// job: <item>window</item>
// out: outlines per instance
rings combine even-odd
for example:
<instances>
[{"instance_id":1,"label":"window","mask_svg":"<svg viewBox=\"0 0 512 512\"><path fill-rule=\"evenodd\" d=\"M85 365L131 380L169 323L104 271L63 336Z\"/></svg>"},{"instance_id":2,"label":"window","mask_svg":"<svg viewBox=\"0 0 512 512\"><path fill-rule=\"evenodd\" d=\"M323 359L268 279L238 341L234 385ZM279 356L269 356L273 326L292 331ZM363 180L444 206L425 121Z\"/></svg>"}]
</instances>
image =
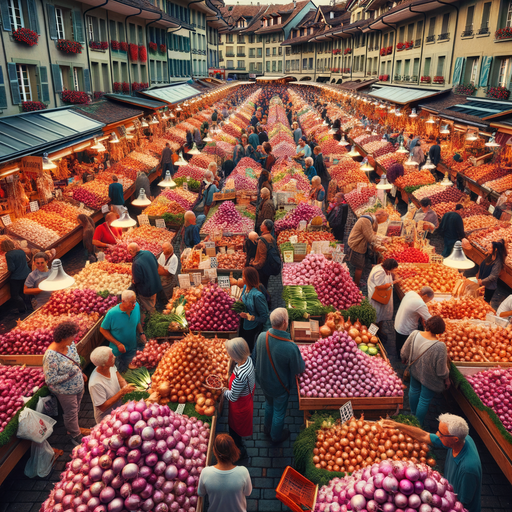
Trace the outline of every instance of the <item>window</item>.
<instances>
[{"instance_id":1,"label":"window","mask_svg":"<svg viewBox=\"0 0 512 512\"><path fill-rule=\"evenodd\" d=\"M437 69L436 76L445 76L443 75L445 64L445 56L441 56L439 57L438 58L437 65Z\"/></svg>"},{"instance_id":2,"label":"window","mask_svg":"<svg viewBox=\"0 0 512 512\"><path fill-rule=\"evenodd\" d=\"M329 14L330 19L333 19L334 17L334 12L331 11Z\"/></svg>"},{"instance_id":3,"label":"window","mask_svg":"<svg viewBox=\"0 0 512 512\"><path fill-rule=\"evenodd\" d=\"M256 49L253 48L249 49L249 58L255 58L255 50Z\"/></svg>"},{"instance_id":4,"label":"window","mask_svg":"<svg viewBox=\"0 0 512 512\"><path fill-rule=\"evenodd\" d=\"M270 65L271 65L270 61L267 61L266 64L266 71L269 72L270 72Z\"/></svg>"},{"instance_id":5,"label":"window","mask_svg":"<svg viewBox=\"0 0 512 512\"><path fill-rule=\"evenodd\" d=\"M446 35L448 34L449 24L450 13L445 13L443 16L441 33L442 35Z\"/></svg>"},{"instance_id":6,"label":"window","mask_svg":"<svg viewBox=\"0 0 512 512\"><path fill-rule=\"evenodd\" d=\"M429 57L425 59L423 75L426 76L430 76L430 74L431 58Z\"/></svg>"},{"instance_id":7,"label":"window","mask_svg":"<svg viewBox=\"0 0 512 512\"><path fill-rule=\"evenodd\" d=\"M498 76L498 85L502 87L506 87L507 76L509 71L509 67L510 59L508 58L504 58L506 59L501 59L500 64Z\"/></svg>"},{"instance_id":8,"label":"window","mask_svg":"<svg viewBox=\"0 0 512 512\"><path fill-rule=\"evenodd\" d=\"M435 33L436 17L431 17L430 20L429 27L428 36L434 36Z\"/></svg>"},{"instance_id":9,"label":"window","mask_svg":"<svg viewBox=\"0 0 512 512\"><path fill-rule=\"evenodd\" d=\"M275 56L276 54L276 47L273 47L272 50L272 55Z\"/></svg>"},{"instance_id":10,"label":"window","mask_svg":"<svg viewBox=\"0 0 512 512\"><path fill-rule=\"evenodd\" d=\"M474 58L471 63L471 67L470 82L471 84L475 85L477 78L478 62L478 58Z\"/></svg>"},{"instance_id":11,"label":"window","mask_svg":"<svg viewBox=\"0 0 512 512\"><path fill-rule=\"evenodd\" d=\"M303 69L307 69L307 60L305 57L303 60L303 65L302 63Z\"/></svg>"},{"instance_id":12,"label":"window","mask_svg":"<svg viewBox=\"0 0 512 512\"><path fill-rule=\"evenodd\" d=\"M233 69L234 67L234 61L232 60L228 60L227 63L227 67Z\"/></svg>"},{"instance_id":13,"label":"window","mask_svg":"<svg viewBox=\"0 0 512 512\"><path fill-rule=\"evenodd\" d=\"M29 70L27 65L21 64L17 64L17 70L19 91L20 95L21 101L32 101L32 95L30 81Z\"/></svg>"},{"instance_id":14,"label":"window","mask_svg":"<svg viewBox=\"0 0 512 512\"><path fill-rule=\"evenodd\" d=\"M414 24L410 24L408 25L407 36L407 40L409 41L413 40L414 26Z\"/></svg>"},{"instance_id":15,"label":"window","mask_svg":"<svg viewBox=\"0 0 512 512\"><path fill-rule=\"evenodd\" d=\"M412 75L417 78L418 78L419 72L419 62L420 62L419 58L415 58L417 59L414 59Z\"/></svg>"},{"instance_id":16,"label":"window","mask_svg":"<svg viewBox=\"0 0 512 512\"><path fill-rule=\"evenodd\" d=\"M416 40L420 41L422 37L423 27L423 21L418 21L417 25L416 34Z\"/></svg>"},{"instance_id":17,"label":"window","mask_svg":"<svg viewBox=\"0 0 512 512\"><path fill-rule=\"evenodd\" d=\"M466 22L466 31L471 31L473 30L473 26L474 10L475 9L474 5L468 7L467 11Z\"/></svg>"},{"instance_id":18,"label":"window","mask_svg":"<svg viewBox=\"0 0 512 512\"><path fill-rule=\"evenodd\" d=\"M512 0L509 3L507 12L506 25L507 27L511 27L512 25Z\"/></svg>"},{"instance_id":19,"label":"window","mask_svg":"<svg viewBox=\"0 0 512 512\"><path fill-rule=\"evenodd\" d=\"M238 60L237 62L237 66L239 69L243 69L245 68L245 64L243 60Z\"/></svg>"},{"instance_id":20,"label":"window","mask_svg":"<svg viewBox=\"0 0 512 512\"><path fill-rule=\"evenodd\" d=\"M95 35L94 31L93 18L92 16L87 16L87 21L86 19L87 26L88 41L96 41Z\"/></svg>"},{"instance_id":21,"label":"window","mask_svg":"<svg viewBox=\"0 0 512 512\"><path fill-rule=\"evenodd\" d=\"M405 42L405 27L401 27L399 30L399 42Z\"/></svg>"},{"instance_id":22,"label":"window","mask_svg":"<svg viewBox=\"0 0 512 512\"><path fill-rule=\"evenodd\" d=\"M266 56L270 56L270 48L266 48Z\"/></svg>"},{"instance_id":23,"label":"window","mask_svg":"<svg viewBox=\"0 0 512 512\"><path fill-rule=\"evenodd\" d=\"M490 12L491 6L491 2L486 2L483 7L482 18L480 33L488 33L489 25Z\"/></svg>"},{"instance_id":24,"label":"window","mask_svg":"<svg viewBox=\"0 0 512 512\"><path fill-rule=\"evenodd\" d=\"M281 72L282 72L282 61L278 61L278 70L276 71Z\"/></svg>"},{"instance_id":25,"label":"window","mask_svg":"<svg viewBox=\"0 0 512 512\"><path fill-rule=\"evenodd\" d=\"M76 67L74 67L73 70L73 87L75 91L79 91L80 89L79 73L79 69Z\"/></svg>"},{"instance_id":26,"label":"window","mask_svg":"<svg viewBox=\"0 0 512 512\"><path fill-rule=\"evenodd\" d=\"M257 56L258 58L262 58L262 48L257 48Z\"/></svg>"},{"instance_id":27,"label":"window","mask_svg":"<svg viewBox=\"0 0 512 512\"><path fill-rule=\"evenodd\" d=\"M55 13L57 32L57 38L60 39L65 39L64 18L62 9L58 7L55 8Z\"/></svg>"},{"instance_id":28,"label":"window","mask_svg":"<svg viewBox=\"0 0 512 512\"><path fill-rule=\"evenodd\" d=\"M313 58L309 58L309 69L312 70L313 70Z\"/></svg>"},{"instance_id":29,"label":"window","mask_svg":"<svg viewBox=\"0 0 512 512\"><path fill-rule=\"evenodd\" d=\"M396 74L400 76L401 75L402 67L402 61L400 60L396 62Z\"/></svg>"},{"instance_id":30,"label":"window","mask_svg":"<svg viewBox=\"0 0 512 512\"><path fill-rule=\"evenodd\" d=\"M404 75L409 76L410 74L410 59L406 59L404 65Z\"/></svg>"},{"instance_id":31,"label":"window","mask_svg":"<svg viewBox=\"0 0 512 512\"><path fill-rule=\"evenodd\" d=\"M23 13L21 5L21 0L8 0L8 4L10 21L12 30L16 30L24 26Z\"/></svg>"},{"instance_id":32,"label":"window","mask_svg":"<svg viewBox=\"0 0 512 512\"><path fill-rule=\"evenodd\" d=\"M280 55L282 55L282 51L283 49L284 48L280 47L278 49L278 55L282 56Z\"/></svg>"},{"instance_id":33,"label":"window","mask_svg":"<svg viewBox=\"0 0 512 512\"><path fill-rule=\"evenodd\" d=\"M276 61L272 61L272 71L276 71Z\"/></svg>"}]
</instances>

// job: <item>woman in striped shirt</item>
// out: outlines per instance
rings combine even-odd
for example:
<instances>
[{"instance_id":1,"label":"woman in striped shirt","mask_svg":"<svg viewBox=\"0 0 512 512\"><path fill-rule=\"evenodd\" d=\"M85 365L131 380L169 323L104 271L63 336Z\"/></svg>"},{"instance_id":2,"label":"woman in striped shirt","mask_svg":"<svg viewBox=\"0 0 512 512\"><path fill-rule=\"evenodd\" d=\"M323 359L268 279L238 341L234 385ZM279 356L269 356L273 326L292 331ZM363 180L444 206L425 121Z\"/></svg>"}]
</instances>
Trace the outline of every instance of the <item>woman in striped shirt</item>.
<instances>
[{"instance_id":1,"label":"woman in striped shirt","mask_svg":"<svg viewBox=\"0 0 512 512\"><path fill-rule=\"evenodd\" d=\"M243 338L239 337L225 341L226 350L231 359L236 363L229 382L229 388L223 390L226 399L230 401L228 419L229 433L235 442L241 453L240 458L242 460L248 458L247 451L242 439L244 437L252 436L253 432L253 400L255 385L255 372L248 344Z\"/></svg>"}]
</instances>

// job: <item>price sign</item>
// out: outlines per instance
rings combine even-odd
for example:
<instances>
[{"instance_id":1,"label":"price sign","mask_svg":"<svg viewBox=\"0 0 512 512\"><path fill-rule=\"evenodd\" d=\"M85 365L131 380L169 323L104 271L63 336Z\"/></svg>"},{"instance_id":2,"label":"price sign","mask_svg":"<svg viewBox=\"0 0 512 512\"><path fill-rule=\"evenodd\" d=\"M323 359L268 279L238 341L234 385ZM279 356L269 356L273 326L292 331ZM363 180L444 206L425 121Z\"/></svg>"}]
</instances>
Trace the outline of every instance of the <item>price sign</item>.
<instances>
[{"instance_id":1,"label":"price sign","mask_svg":"<svg viewBox=\"0 0 512 512\"><path fill-rule=\"evenodd\" d=\"M6 227L12 224L12 221L9 214L2 216L1 218L4 225Z\"/></svg>"},{"instance_id":2,"label":"price sign","mask_svg":"<svg viewBox=\"0 0 512 512\"><path fill-rule=\"evenodd\" d=\"M224 276L220 275L222 276L218 276L218 284L220 288L230 289L230 280L229 276Z\"/></svg>"},{"instance_id":3,"label":"price sign","mask_svg":"<svg viewBox=\"0 0 512 512\"><path fill-rule=\"evenodd\" d=\"M182 415L184 411L186 403L179 403L177 407L175 412L180 415Z\"/></svg>"},{"instance_id":4,"label":"price sign","mask_svg":"<svg viewBox=\"0 0 512 512\"><path fill-rule=\"evenodd\" d=\"M188 191L188 184L187 182L183 182L182 187L183 190Z\"/></svg>"},{"instance_id":5,"label":"price sign","mask_svg":"<svg viewBox=\"0 0 512 512\"><path fill-rule=\"evenodd\" d=\"M342 424L350 420L353 416L353 410L352 406L351 401L347 401L344 405L341 406L339 410Z\"/></svg>"},{"instance_id":6,"label":"price sign","mask_svg":"<svg viewBox=\"0 0 512 512\"><path fill-rule=\"evenodd\" d=\"M493 214L495 210L495 207L492 205L490 205L488 209L489 213Z\"/></svg>"},{"instance_id":7,"label":"price sign","mask_svg":"<svg viewBox=\"0 0 512 512\"><path fill-rule=\"evenodd\" d=\"M368 332L373 336L378 332L379 328L378 326L372 323L368 329Z\"/></svg>"},{"instance_id":8,"label":"price sign","mask_svg":"<svg viewBox=\"0 0 512 512\"><path fill-rule=\"evenodd\" d=\"M79 208L82 209L84 208L84 203L82 202L79 203Z\"/></svg>"},{"instance_id":9,"label":"price sign","mask_svg":"<svg viewBox=\"0 0 512 512\"><path fill-rule=\"evenodd\" d=\"M178 276L179 284L180 288L188 289L191 285L190 280L190 275L188 274L179 274Z\"/></svg>"},{"instance_id":10,"label":"price sign","mask_svg":"<svg viewBox=\"0 0 512 512\"><path fill-rule=\"evenodd\" d=\"M141 225L150 225L148 215L144 214L142 214L137 217L140 226Z\"/></svg>"},{"instance_id":11,"label":"price sign","mask_svg":"<svg viewBox=\"0 0 512 512\"><path fill-rule=\"evenodd\" d=\"M103 205L101 209L101 212L104 214L109 212L110 210L110 209L109 205Z\"/></svg>"},{"instance_id":12,"label":"price sign","mask_svg":"<svg viewBox=\"0 0 512 512\"><path fill-rule=\"evenodd\" d=\"M294 248L294 253L298 255L306 255L307 253L307 244L305 243L296 243L298 244L293 244Z\"/></svg>"},{"instance_id":13,"label":"price sign","mask_svg":"<svg viewBox=\"0 0 512 512\"><path fill-rule=\"evenodd\" d=\"M222 246L219 248L220 254L226 254L226 248L225 246Z\"/></svg>"},{"instance_id":14,"label":"price sign","mask_svg":"<svg viewBox=\"0 0 512 512\"><path fill-rule=\"evenodd\" d=\"M339 263L342 264L344 260L345 256L345 254L340 252L335 252L332 254L332 258L335 263Z\"/></svg>"},{"instance_id":15,"label":"price sign","mask_svg":"<svg viewBox=\"0 0 512 512\"><path fill-rule=\"evenodd\" d=\"M217 277L217 269L215 268L211 268L209 269L205 269L204 271L205 277L209 279L211 281L215 281Z\"/></svg>"},{"instance_id":16,"label":"price sign","mask_svg":"<svg viewBox=\"0 0 512 512\"><path fill-rule=\"evenodd\" d=\"M194 286L199 286L197 285L201 284L202 277L201 273L193 273L192 276L192 284L193 282Z\"/></svg>"},{"instance_id":17,"label":"price sign","mask_svg":"<svg viewBox=\"0 0 512 512\"><path fill-rule=\"evenodd\" d=\"M295 244L299 243L298 242L298 237L297 235L293 235L289 237L289 239L290 243Z\"/></svg>"},{"instance_id":18,"label":"price sign","mask_svg":"<svg viewBox=\"0 0 512 512\"><path fill-rule=\"evenodd\" d=\"M233 247L229 247L228 249L227 247L227 254L235 254L236 251L235 250Z\"/></svg>"},{"instance_id":19,"label":"price sign","mask_svg":"<svg viewBox=\"0 0 512 512\"><path fill-rule=\"evenodd\" d=\"M39 206L37 201L31 201L29 204L31 213L32 212L35 212L39 210Z\"/></svg>"},{"instance_id":20,"label":"price sign","mask_svg":"<svg viewBox=\"0 0 512 512\"><path fill-rule=\"evenodd\" d=\"M157 228L161 228L165 229L166 227L165 220L163 219L156 219L155 221L155 225Z\"/></svg>"},{"instance_id":21,"label":"price sign","mask_svg":"<svg viewBox=\"0 0 512 512\"><path fill-rule=\"evenodd\" d=\"M293 263L294 261L294 251L289 251L283 251L284 262L287 263Z\"/></svg>"}]
</instances>

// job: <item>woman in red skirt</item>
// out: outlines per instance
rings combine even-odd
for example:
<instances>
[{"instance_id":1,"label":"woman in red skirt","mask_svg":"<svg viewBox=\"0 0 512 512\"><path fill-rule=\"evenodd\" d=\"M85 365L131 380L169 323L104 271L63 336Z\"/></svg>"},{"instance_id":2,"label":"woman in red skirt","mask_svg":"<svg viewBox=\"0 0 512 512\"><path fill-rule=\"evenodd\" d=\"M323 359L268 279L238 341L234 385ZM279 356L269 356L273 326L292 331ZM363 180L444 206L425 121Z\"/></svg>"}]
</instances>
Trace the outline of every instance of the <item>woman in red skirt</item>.
<instances>
[{"instance_id":1,"label":"woman in red skirt","mask_svg":"<svg viewBox=\"0 0 512 512\"><path fill-rule=\"evenodd\" d=\"M245 447L242 438L252 436L253 432L253 401L255 386L255 372L248 345L244 338L238 337L226 341L225 346L228 354L235 364L233 372L231 375L228 389L224 388L224 393L225 397L229 402L229 412L228 417L229 433L235 442L241 453L240 460L249 458Z\"/></svg>"}]
</instances>

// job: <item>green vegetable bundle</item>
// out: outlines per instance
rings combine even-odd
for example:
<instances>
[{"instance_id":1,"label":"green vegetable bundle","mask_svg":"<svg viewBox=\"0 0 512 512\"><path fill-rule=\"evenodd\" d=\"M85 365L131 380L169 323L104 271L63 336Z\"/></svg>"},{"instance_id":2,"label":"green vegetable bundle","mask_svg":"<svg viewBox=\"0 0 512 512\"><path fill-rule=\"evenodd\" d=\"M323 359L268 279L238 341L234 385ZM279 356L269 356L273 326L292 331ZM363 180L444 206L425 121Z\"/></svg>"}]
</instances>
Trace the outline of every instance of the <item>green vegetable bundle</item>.
<instances>
[{"instance_id":1,"label":"green vegetable bundle","mask_svg":"<svg viewBox=\"0 0 512 512\"><path fill-rule=\"evenodd\" d=\"M287 211L283 209L284 210L277 210L275 214L274 221L280 220L285 217L288 212Z\"/></svg>"},{"instance_id":2,"label":"green vegetable bundle","mask_svg":"<svg viewBox=\"0 0 512 512\"><path fill-rule=\"evenodd\" d=\"M173 214L167 212L163 214L163 219L167 225L168 224L180 225L184 223L184 214Z\"/></svg>"},{"instance_id":3,"label":"green vegetable bundle","mask_svg":"<svg viewBox=\"0 0 512 512\"><path fill-rule=\"evenodd\" d=\"M292 243L290 242L286 242L279 245L281 253L284 253L284 251L294 251L294 248Z\"/></svg>"},{"instance_id":4,"label":"green vegetable bundle","mask_svg":"<svg viewBox=\"0 0 512 512\"><path fill-rule=\"evenodd\" d=\"M151 384L151 377L146 367L142 367L134 370L128 369L123 375L124 379L130 384L134 385L137 391L146 391L150 388Z\"/></svg>"},{"instance_id":5,"label":"green vegetable bundle","mask_svg":"<svg viewBox=\"0 0 512 512\"><path fill-rule=\"evenodd\" d=\"M145 328L145 332L148 338L153 338L164 337L168 335L170 322L177 321L170 316L172 315L166 315L156 312L150 316L146 323Z\"/></svg>"},{"instance_id":6,"label":"green vegetable bundle","mask_svg":"<svg viewBox=\"0 0 512 512\"><path fill-rule=\"evenodd\" d=\"M183 183L187 183L189 191L195 192L199 191L200 187L200 182L196 180L185 177L180 177L178 178L174 178L174 182L178 185L176 186L182 187Z\"/></svg>"},{"instance_id":7,"label":"green vegetable bundle","mask_svg":"<svg viewBox=\"0 0 512 512\"><path fill-rule=\"evenodd\" d=\"M364 298L360 304L352 306L347 310L340 311L346 321L350 317L351 321L359 320L360 323L368 327L376 321L376 313L375 309L371 305L367 298Z\"/></svg>"},{"instance_id":8,"label":"green vegetable bundle","mask_svg":"<svg viewBox=\"0 0 512 512\"><path fill-rule=\"evenodd\" d=\"M237 301L232 305L231 309L238 314L245 312L247 312L247 309L245 305L242 301Z\"/></svg>"},{"instance_id":9,"label":"green vegetable bundle","mask_svg":"<svg viewBox=\"0 0 512 512\"><path fill-rule=\"evenodd\" d=\"M313 285L308 285L301 286L295 285L283 286L283 291L282 295L283 299L287 304L287 308L292 308L309 311L323 306L319 300Z\"/></svg>"}]
</instances>

